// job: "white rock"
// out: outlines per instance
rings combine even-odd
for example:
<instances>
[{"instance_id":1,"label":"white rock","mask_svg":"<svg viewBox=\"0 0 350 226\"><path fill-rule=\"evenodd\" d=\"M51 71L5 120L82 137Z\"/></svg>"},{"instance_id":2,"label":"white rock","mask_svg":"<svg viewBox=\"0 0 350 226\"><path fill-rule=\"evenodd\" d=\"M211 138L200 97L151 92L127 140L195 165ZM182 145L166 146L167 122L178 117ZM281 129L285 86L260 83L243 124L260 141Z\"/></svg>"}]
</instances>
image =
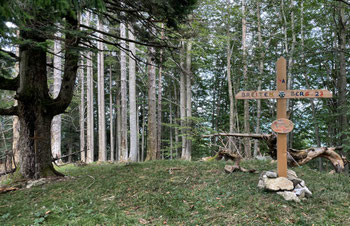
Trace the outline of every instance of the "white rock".
<instances>
[{"instance_id":1,"label":"white rock","mask_svg":"<svg viewBox=\"0 0 350 226\"><path fill-rule=\"evenodd\" d=\"M277 173L272 171L268 171L264 174L269 178L277 178Z\"/></svg>"},{"instance_id":2,"label":"white rock","mask_svg":"<svg viewBox=\"0 0 350 226\"><path fill-rule=\"evenodd\" d=\"M265 188L265 184L263 180L260 179L257 186L258 188L263 189Z\"/></svg>"},{"instance_id":3,"label":"white rock","mask_svg":"<svg viewBox=\"0 0 350 226\"><path fill-rule=\"evenodd\" d=\"M282 191L284 192L277 192L277 194L282 196L286 201L291 201L300 202L300 200L294 192L286 191Z\"/></svg>"},{"instance_id":4,"label":"white rock","mask_svg":"<svg viewBox=\"0 0 350 226\"><path fill-rule=\"evenodd\" d=\"M289 191L294 189L294 187L293 182L284 177L280 177L272 179L267 179L265 183L265 188L268 190L274 191L285 190L289 190Z\"/></svg>"}]
</instances>

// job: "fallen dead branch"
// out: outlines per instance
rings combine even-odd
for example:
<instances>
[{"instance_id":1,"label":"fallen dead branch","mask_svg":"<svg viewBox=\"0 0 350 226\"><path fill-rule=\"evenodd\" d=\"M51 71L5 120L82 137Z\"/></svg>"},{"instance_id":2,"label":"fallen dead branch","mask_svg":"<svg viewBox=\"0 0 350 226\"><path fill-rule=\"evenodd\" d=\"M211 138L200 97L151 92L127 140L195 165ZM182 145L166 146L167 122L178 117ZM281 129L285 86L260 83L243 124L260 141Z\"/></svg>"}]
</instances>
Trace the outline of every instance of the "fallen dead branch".
<instances>
[{"instance_id":1,"label":"fallen dead branch","mask_svg":"<svg viewBox=\"0 0 350 226\"><path fill-rule=\"evenodd\" d=\"M319 157L327 159L331 162L336 172L340 172L344 171L344 166L349 162L346 157L339 154L335 151L341 151L343 147L314 147L306 149L299 150L293 149L288 149L288 166L296 166L303 165L314 159ZM267 145L269 149L269 154L273 159L277 159L277 136L274 134L253 134L231 133L218 133L216 134L206 135L202 137L224 136L228 136L249 138L263 140Z\"/></svg>"}]
</instances>

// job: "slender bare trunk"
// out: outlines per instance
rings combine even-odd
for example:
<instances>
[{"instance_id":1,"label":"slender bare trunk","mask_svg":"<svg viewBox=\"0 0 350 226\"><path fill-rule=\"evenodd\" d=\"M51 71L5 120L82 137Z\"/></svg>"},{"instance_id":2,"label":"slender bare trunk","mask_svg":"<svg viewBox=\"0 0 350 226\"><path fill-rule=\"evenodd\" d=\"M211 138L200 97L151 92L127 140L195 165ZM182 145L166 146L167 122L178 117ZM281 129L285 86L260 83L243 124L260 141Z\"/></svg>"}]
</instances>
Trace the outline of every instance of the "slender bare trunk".
<instances>
[{"instance_id":1,"label":"slender bare trunk","mask_svg":"<svg viewBox=\"0 0 350 226\"><path fill-rule=\"evenodd\" d=\"M260 52L259 67L259 77L260 77L259 81L258 90L261 90L262 81L264 65L264 52L262 48L263 47L262 43L261 24L261 16L260 8L261 4L260 0L258 0L257 3L257 8L258 36L258 47ZM261 108L261 101L259 98L257 101L257 112L256 133L259 134L260 132L260 128ZM254 157L261 153L260 152L259 142L260 141L256 140L254 142Z\"/></svg>"},{"instance_id":2,"label":"slender bare trunk","mask_svg":"<svg viewBox=\"0 0 350 226\"><path fill-rule=\"evenodd\" d=\"M347 39L347 26L348 20L345 19L345 4L339 0L338 5L338 28L339 26L338 35L338 43L339 65L339 70L337 82L338 90L338 104L339 124L340 144L346 146L350 145L349 144L347 132L348 132L348 126L347 115L348 111L347 98L347 84L346 61L346 57L345 55ZM349 172L348 164L346 164L345 172L348 176ZM348 156L348 154L342 153L343 154Z\"/></svg>"},{"instance_id":3,"label":"slender bare trunk","mask_svg":"<svg viewBox=\"0 0 350 226\"><path fill-rule=\"evenodd\" d=\"M171 91L169 91L169 122L171 126L169 128L169 132L170 148L170 159L173 159L173 115L172 106L171 95Z\"/></svg>"},{"instance_id":4,"label":"slender bare trunk","mask_svg":"<svg viewBox=\"0 0 350 226\"><path fill-rule=\"evenodd\" d=\"M181 42L180 57L180 106L180 110L181 130L181 138L182 142L181 151L181 158L184 159L186 155L186 147L187 149L186 140L186 134L185 136L186 131L185 127L186 127L186 81L186 72L184 59L185 51L185 45L184 41Z\"/></svg>"},{"instance_id":5,"label":"slender bare trunk","mask_svg":"<svg viewBox=\"0 0 350 226\"><path fill-rule=\"evenodd\" d=\"M80 135L80 158L82 162L86 162L86 158L85 141L85 79L84 72L82 66L83 62L84 61L80 60L80 66L78 70L80 81L80 89L81 87L80 95L79 114Z\"/></svg>"},{"instance_id":6,"label":"slender bare trunk","mask_svg":"<svg viewBox=\"0 0 350 226\"><path fill-rule=\"evenodd\" d=\"M245 88L245 90L248 90L248 73L247 58L246 37L246 4L245 0L242 0L242 42L243 62L243 76ZM246 133L250 133L250 129L249 120L250 116L249 115L249 100L244 100L244 132ZM245 139L244 141L244 145L245 157L250 159L251 155L251 142L249 139Z\"/></svg>"},{"instance_id":7,"label":"slender bare trunk","mask_svg":"<svg viewBox=\"0 0 350 226\"><path fill-rule=\"evenodd\" d=\"M131 42L129 42L129 52L130 50L129 57L129 94L130 116L130 152L129 159L134 162L138 161L137 160L138 154L137 143L138 145L137 138L138 140L137 121L137 117L136 94L136 72L135 53L136 55L135 43ZM130 41L131 40L135 40L134 34L133 33L134 31L132 25L128 25L129 28L128 32Z\"/></svg>"},{"instance_id":8,"label":"slender bare trunk","mask_svg":"<svg viewBox=\"0 0 350 226\"><path fill-rule=\"evenodd\" d=\"M156 160L157 158L157 129L156 122L157 118L156 113L156 79L155 56L155 51L154 47L149 47L148 66L148 121L147 144L147 154L146 161L149 160Z\"/></svg>"},{"instance_id":9,"label":"slender bare trunk","mask_svg":"<svg viewBox=\"0 0 350 226\"><path fill-rule=\"evenodd\" d=\"M104 87L104 54L103 52L104 48L104 44L101 42L97 42L99 52L97 54L97 60L98 72L97 70L98 78L98 82L97 80L98 88L98 128L99 134L98 132L99 143L98 160L101 161L107 161L106 144L106 135L105 114L105 101L104 94L105 96ZM98 22L98 30L104 31L103 26L103 25L101 20L99 17ZM98 35L100 39L103 39L103 35L99 33Z\"/></svg>"},{"instance_id":10,"label":"slender bare trunk","mask_svg":"<svg viewBox=\"0 0 350 226\"><path fill-rule=\"evenodd\" d=\"M126 59L126 55L125 51L126 47L126 41L122 40L121 41L120 59L121 67L121 80L120 78L121 84L121 128L120 126L121 132L120 151L121 157L120 155L120 160L124 161L128 160L128 151L127 140L128 136L127 131L128 133L127 124L127 76ZM126 37L126 28L125 24L121 23L120 26L120 34L121 38L125 39Z\"/></svg>"},{"instance_id":11,"label":"slender bare trunk","mask_svg":"<svg viewBox=\"0 0 350 226\"><path fill-rule=\"evenodd\" d=\"M142 126L141 143L141 162L145 161L144 160L145 142L145 131L146 133L145 128L146 124L145 115L145 103L142 108Z\"/></svg>"},{"instance_id":12,"label":"slender bare trunk","mask_svg":"<svg viewBox=\"0 0 350 226\"><path fill-rule=\"evenodd\" d=\"M186 111L187 123L186 123L188 128L187 133L186 146L186 150L184 158L186 160L191 160L192 142L192 85L191 81L192 77L191 68L191 62L192 42L190 39L187 43L186 60Z\"/></svg>"},{"instance_id":13,"label":"slender bare trunk","mask_svg":"<svg viewBox=\"0 0 350 226\"><path fill-rule=\"evenodd\" d=\"M162 126L161 127L162 119L162 71L163 49L161 49L160 52L160 59L158 75L158 90L157 109L157 157L159 160L159 155L163 156L162 157L163 160L164 158L164 153L161 153L161 144ZM161 39L164 39L164 31L162 30L161 33ZM164 28L164 24L162 24L162 29L163 29Z\"/></svg>"},{"instance_id":14,"label":"slender bare trunk","mask_svg":"<svg viewBox=\"0 0 350 226\"><path fill-rule=\"evenodd\" d=\"M120 97L121 99L120 90L120 89L117 91L116 100L117 115L116 120L116 132L117 140L116 138L117 143L116 148L116 160L121 161L121 146L120 148L121 140L121 102ZM118 87L120 88L120 82L118 82Z\"/></svg>"},{"instance_id":15,"label":"slender bare trunk","mask_svg":"<svg viewBox=\"0 0 350 226\"><path fill-rule=\"evenodd\" d=\"M113 85L112 74L112 69L110 65L109 72L109 91L110 93L109 98L109 102L110 120L110 159L112 162L115 161L115 154L114 156L115 151L115 147L114 132L114 119L113 96L113 88L112 90Z\"/></svg>"},{"instance_id":16,"label":"slender bare trunk","mask_svg":"<svg viewBox=\"0 0 350 226\"><path fill-rule=\"evenodd\" d=\"M54 43L54 56L53 63L54 67L53 72L53 80L54 78L53 84L52 95L54 99L58 96L61 86L62 78L62 51L61 44L59 40L55 40ZM51 146L52 156L55 158L60 158L61 154L61 115L56 115L53 119L51 125ZM56 35L59 39L61 37L61 33L57 33Z\"/></svg>"},{"instance_id":17,"label":"slender bare trunk","mask_svg":"<svg viewBox=\"0 0 350 226\"><path fill-rule=\"evenodd\" d=\"M178 149L179 140L179 130L178 126L181 125L181 120L179 124L179 120L180 116L179 113L180 113L179 109L180 107L178 99L177 86L178 85L174 84L174 95L176 103L175 108L175 123L176 125L174 133L175 137L175 158L179 158L179 152L178 154L179 148Z\"/></svg>"}]
</instances>

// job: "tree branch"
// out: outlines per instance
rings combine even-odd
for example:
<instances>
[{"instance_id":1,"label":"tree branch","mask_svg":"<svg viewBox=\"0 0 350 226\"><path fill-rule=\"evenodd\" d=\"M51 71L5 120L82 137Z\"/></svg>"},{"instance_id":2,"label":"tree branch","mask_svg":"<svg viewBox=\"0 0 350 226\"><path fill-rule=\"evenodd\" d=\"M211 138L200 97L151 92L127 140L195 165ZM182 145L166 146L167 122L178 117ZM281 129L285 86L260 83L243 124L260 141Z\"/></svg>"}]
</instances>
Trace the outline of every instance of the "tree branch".
<instances>
[{"instance_id":1,"label":"tree branch","mask_svg":"<svg viewBox=\"0 0 350 226\"><path fill-rule=\"evenodd\" d=\"M4 90L8 90L15 91L18 89L19 85L19 76L15 77L17 78L12 79L8 79L1 76L0 77L0 89Z\"/></svg>"},{"instance_id":2,"label":"tree branch","mask_svg":"<svg viewBox=\"0 0 350 226\"><path fill-rule=\"evenodd\" d=\"M7 116L18 115L18 110L17 106L13 106L13 107L6 109L0 108L0 115Z\"/></svg>"},{"instance_id":3,"label":"tree branch","mask_svg":"<svg viewBox=\"0 0 350 226\"><path fill-rule=\"evenodd\" d=\"M64 112L69 105L71 101L73 96L74 86L77 74L78 65L79 59L79 50L78 52L79 46L80 38L73 33L69 32L71 30L76 31L74 30L79 30L78 20L70 15L66 17L67 24L67 28L68 32L66 32L65 47L65 53L64 74L62 80L61 88L59 94L56 99L47 104L47 109L49 113L53 116Z\"/></svg>"},{"instance_id":4,"label":"tree branch","mask_svg":"<svg viewBox=\"0 0 350 226\"><path fill-rule=\"evenodd\" d=\"M343 0L336 0L336 1L342 2L349 6L350 6L350 2Z\"/></svg>"}]
</instances>

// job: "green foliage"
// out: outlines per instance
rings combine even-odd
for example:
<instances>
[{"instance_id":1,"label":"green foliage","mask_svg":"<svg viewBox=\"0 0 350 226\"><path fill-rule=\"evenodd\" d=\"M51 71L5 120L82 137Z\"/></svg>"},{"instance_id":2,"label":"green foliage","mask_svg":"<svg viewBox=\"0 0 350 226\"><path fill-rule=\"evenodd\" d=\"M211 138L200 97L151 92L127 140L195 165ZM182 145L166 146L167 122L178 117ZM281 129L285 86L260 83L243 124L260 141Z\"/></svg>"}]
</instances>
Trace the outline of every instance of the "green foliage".
<instances>
[{"instance_id":1,"label":"green foliage","mask_svg":"<svg viewBox=\"0 0 350 226\"><path fill-rule=\"evenodd\" d=\"M115 224L135 225L144 222L154 225L168 224L173 225L187 224L200 225L262 225L266 224L271 225L313 224L322 225L346 225L349 221L350 192L349 187L349 178L343 175L332 175L316 172L306 166L294 169L298 176L302 178L313 193L313 197L300 203L288 202L276 194L259 190L256 185L259 177L259 173L253 174L238 172L231 174L226 174L223 169L226 162L217 161L207 162L158 161L138 164L95 164L82 167L68 165L58 170L72 177L64 180L29 189L25 189L1 195L0 204L0 223L4 225L26 225L40 223L46 225L68 224L76 225ZM246 168L253 168L259 171L275 169L277 165L264 161L245 161L241 164Z\"/></svg>"}]
</instances>

